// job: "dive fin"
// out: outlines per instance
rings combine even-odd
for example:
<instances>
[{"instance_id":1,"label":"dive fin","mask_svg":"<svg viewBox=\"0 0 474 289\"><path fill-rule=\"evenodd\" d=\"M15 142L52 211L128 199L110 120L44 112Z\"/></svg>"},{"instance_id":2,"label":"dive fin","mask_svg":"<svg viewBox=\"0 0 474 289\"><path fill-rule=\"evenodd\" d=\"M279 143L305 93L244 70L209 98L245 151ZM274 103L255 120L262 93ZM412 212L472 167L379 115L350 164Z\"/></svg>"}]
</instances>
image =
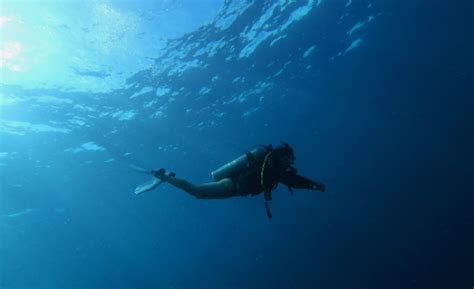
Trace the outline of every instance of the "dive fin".
<instances>
[{"instance_id":1,"label":"dive fin","mask_svg":"<svg viewBox=\"0 0 474 289\"><path fill-rule=\"evenodd\" d=\"M137 166L133 164L129 164L129 168L130 168L136 172L141 173L150 174L153 172L150 170L148 170L141 167Z\"/></svg>"},{"instance_id":2,"label":"dive fin","mask_svg":"<svg viewBox=\"0 0 474 289\"><path fill-rule=\"evenodd\" d=\"M136 187L134 192L137 196L138 195L145 192L150 191L154 189L164 182L156 178L153 178L153 180L147 182Z\"/></svg>"},{"instance_id":3,"label":"dive fin","mask_svg":"<svg viewBox=\"0 0 474 289\"><path fill-rule=\"evenodd\" d=\"M138 195L145 192L150 191L154 189L166 181L164 181L161 180L156 177L153 178L153 179L147 182L136 187L134 192L137 196ZM163 168L162 170L165 172L162 174L166 174L168 176L175 177L177 173L171 172L166 173ZM153 173L156 171L151 171L153 175Z\"/></svg>"}]
</instances>

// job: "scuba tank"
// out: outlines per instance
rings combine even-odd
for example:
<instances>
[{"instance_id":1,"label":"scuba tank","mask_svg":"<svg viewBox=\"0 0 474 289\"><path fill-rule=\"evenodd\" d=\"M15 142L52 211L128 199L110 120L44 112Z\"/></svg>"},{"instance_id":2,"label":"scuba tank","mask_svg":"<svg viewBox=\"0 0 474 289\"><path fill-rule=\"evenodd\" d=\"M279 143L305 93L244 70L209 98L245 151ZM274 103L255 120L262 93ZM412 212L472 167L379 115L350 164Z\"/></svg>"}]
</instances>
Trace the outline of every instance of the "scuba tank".
<instances>
[{"instance_id":1,"label":"scuba tank","mask_svg":"<svg viewBox=\"0 0 474 289\"><path fill-rule=\"evenodd\" d=\"M243 171L253 166L253 165L263 161L266 155L272 147L261 146L257 146L252 150L230 162L211 172L213 179L217 182L225 178L232 178L238 175Z\"/></svg>"}]
</instances>

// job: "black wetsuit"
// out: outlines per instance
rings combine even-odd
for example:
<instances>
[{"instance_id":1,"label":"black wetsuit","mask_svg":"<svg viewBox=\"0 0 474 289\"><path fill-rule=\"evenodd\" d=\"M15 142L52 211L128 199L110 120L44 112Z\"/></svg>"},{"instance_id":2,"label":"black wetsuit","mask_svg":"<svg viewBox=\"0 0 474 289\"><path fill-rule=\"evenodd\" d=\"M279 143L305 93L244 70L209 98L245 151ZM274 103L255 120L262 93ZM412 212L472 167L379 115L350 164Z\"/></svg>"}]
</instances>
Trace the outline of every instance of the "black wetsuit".
<instances>
[{"instance_id":1,"label":"black wetsuit","mask_svg":"<svg viewBox=\"0 0 474 289\"><path fill-rule=\"evenodd\" d=\"M275 189L279 182L291 188L304 189L314 189L321 185L321 184L304 177L297 174L295 169L291 167L286 170L277 170L268 165L265 169L263 178L264 184L262 187L262 180L261 175L263 162L261 162L253 166L243 173L233 179L235 188L236 195L245 196L250 195L255 196L267 190L271 190Z\"/></svg>"}]
</instances>

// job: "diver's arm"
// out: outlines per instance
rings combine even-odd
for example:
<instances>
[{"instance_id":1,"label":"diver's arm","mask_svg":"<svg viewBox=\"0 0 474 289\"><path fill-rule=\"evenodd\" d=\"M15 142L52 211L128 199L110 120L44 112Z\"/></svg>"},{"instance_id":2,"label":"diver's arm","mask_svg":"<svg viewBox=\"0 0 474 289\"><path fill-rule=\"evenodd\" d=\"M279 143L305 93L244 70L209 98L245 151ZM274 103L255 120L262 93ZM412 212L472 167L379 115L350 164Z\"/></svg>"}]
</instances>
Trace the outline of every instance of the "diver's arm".
<instances>
[{"instance_id":1,"label":"diver's arm","mask_svg":"<svg viewBox=\"0 0 474 289\"><path fill-rule=\"evenodd\" d=\"M302 176L298 175L294 173L286 173L281 177L280 182L292 188L300 189L304 189L317 190L323 192L324 192L325 188L324 184L320 183L321 182L314 181Z\"/></svg>"}]
</instances>

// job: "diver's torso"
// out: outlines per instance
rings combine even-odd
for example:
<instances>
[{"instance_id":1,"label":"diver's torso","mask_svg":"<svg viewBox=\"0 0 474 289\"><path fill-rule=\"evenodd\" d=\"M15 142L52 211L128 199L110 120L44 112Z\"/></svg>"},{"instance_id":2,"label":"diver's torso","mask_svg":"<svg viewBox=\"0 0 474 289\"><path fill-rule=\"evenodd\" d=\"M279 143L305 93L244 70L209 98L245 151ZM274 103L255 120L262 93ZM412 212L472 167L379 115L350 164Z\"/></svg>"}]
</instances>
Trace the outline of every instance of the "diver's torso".
<instances>
[{"instance_id":1,"label":"diver's torso","mask_svg":"<svg viewBox=\"0 0 474 289\"><path fill-rule=\"evenodd\" d=\"M233 180L235 184L236 195L245 196L250 195L254 196L259 194L263 192L264 190L262 186L261 181L262 166L263 162L261 162L257 165L253 166L247 170L236 176ZM278 183L274 174L269 168L264 171L264 176L265 188L272 188Z\"/></svg>"}]
</instances>

